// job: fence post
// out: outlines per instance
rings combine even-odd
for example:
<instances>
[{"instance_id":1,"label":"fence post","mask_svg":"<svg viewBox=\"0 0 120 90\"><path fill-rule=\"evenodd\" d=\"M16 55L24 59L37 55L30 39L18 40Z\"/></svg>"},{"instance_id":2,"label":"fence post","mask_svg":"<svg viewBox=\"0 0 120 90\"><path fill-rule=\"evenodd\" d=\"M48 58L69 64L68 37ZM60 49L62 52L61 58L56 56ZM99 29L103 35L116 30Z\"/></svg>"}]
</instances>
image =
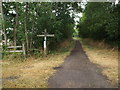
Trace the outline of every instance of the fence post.
<instances>
[{"instance_id":1,"label":"fence post","mask_svg":"<svg viewBox=\"0 0 120 90\"><path fill-rule=\"evenodd\" d=\"M26 57L25 46L23 42L22 46L23 52L24 57Z\"/></svg>"}]
</instances>

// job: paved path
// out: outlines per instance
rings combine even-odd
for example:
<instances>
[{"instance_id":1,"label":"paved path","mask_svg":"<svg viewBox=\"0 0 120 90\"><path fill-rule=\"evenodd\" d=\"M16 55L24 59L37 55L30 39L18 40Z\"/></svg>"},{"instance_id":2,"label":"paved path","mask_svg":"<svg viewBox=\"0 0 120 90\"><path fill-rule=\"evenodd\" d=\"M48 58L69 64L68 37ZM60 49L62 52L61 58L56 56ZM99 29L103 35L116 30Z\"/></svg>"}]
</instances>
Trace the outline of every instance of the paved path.
<instances>
[{"instance_id":1,"label":"paved path","mask_svg":"<svg viewBox=\"0 0 120 90\"><path fill-rule=\"evenodd\" d=\"M71 54L67 57L65 61L60 67L56 73L48 80L49 88L110 88L111 86L107 79L100 73L100 69L97 66L97 65L91 63L87 57L81 46L80 42L78 41L76 41L76 43L75 47L71 52Z\"/></svg>"}]
</instances>

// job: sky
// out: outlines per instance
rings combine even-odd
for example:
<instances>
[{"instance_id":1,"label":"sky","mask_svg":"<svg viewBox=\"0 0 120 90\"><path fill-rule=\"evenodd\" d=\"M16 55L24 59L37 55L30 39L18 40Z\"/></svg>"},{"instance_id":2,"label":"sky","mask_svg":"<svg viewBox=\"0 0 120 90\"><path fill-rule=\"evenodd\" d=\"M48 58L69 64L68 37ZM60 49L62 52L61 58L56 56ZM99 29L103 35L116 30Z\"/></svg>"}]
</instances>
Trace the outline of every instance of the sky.
<instances>
[{"instance_id":1,"label":"sky","mask_svg":"<svg viewBox=\"0 0 120 90\"><path fill-rule=\"evenodd\" d=\"M74 17L75 25L77 25L80 19L81 16L82 18L82 12L78 13L75 13L75 17L76 15L75 19ZM83 1L81 4L78 5L83 9L85 9L85 4L86 4L88 3L84 0Z\"/></svg>"}]
</instances>

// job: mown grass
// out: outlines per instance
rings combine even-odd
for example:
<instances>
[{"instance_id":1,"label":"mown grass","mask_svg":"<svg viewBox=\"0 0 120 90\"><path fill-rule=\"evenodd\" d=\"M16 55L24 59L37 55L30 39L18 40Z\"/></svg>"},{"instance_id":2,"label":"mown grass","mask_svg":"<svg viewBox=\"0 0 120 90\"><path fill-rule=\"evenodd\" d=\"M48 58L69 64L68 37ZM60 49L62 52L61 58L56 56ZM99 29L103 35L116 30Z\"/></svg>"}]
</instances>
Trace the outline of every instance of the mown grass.
<instances>
[{"instance_id":1,"label":"mown grass","mask_svg":"<svg viewBox=\"0 0 120 90\"><path fill-rule=\"evenodd\" d=\"M106 76L107 76L107 78L111 81L112 85L117 86L118 86L118 50L114 48L111 48L111 46L104 44L106 43L100 42L96 42L90 39L80 39L81 42L83 47L91 62L99 65L102 69L102 74Z\"/></svg>"},{"instance_id":2,"label":"mown grass","mask_svg":"<svg viewBox=\"0 0 120 90\"><path fill-rule=\"evenodd\" d=\"M73 41L67 41L69 40L65 41L64 40L64 44L63 42L59 47L59 50L53 53L48 54L47 57L42 56L40 57L36 57L38 58L32 56L28 58L27 58L23 61L24 60L20 61L20 58L14 58L14 61L12 56L12 58L5 58L2 63L3 67L3 87L6 88L46 88L48 87L48 83L47 82L50 76L51 76L57 71L52 68L56 67L60 66L59 65L63 63L66 56L69 55L70 51L73 47L74 45ZM67 49L64 52L64 48ZM65 47L66 45L66 48Z\"/></svg>"}]
</instances>

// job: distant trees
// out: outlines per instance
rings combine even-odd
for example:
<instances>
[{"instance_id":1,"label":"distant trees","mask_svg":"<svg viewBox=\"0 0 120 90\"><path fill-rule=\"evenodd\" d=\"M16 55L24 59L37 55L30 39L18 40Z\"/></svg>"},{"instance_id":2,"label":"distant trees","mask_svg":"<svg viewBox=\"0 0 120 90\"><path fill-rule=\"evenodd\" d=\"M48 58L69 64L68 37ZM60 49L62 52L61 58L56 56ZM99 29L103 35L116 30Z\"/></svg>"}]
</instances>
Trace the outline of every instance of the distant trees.
<instances>
[{"instance_id":1,"label":"distant trees","mask_svg":"<svg viewBox=\"0 0 120 90\"><path fill-rule=\"evenodd\" d=\"M79 33L80 37L85 38L91 38L97 40L104 40L108 43L112 44L113 45L119 45L120 47L120 39L119 41L120 31L119 27L120 19L120 4L111 3L95 2L88 2L84 11L83 12L83 16L80 20L80 22L78 26L79 30Z\"/></svg>"},{"instance_id":2,"label":"distant trees","mask_svg":"<svg viewBox=\"0 0 120 90\"><path fill-rule=\"evenodd\" d=\"M23 3L15 2L4 2L2 3L3 9L3 13L4 21L6 21L2 24L4 25L3 29L5 34L6 34L7 38L13 41L14 45L21 45L24 41L26 45L26 50L28 51L33 48L40 48L42 45L43 38L37 37L38 34L42 34L42 33L46 28L48 33L54 33L55 35L55 37L48 40L49 41L48 45L52 48L50 49L55 48L56 44L67 38L71 38L74 26L74 12L72 16L70 15L70 11L74 11L78 10L81 11L81 7L77 5L79 4L77 3L73 3L53 2L52 3L46 2L21 2ZM3 35L3 39L6 39L5 35L4 37ZM54 44L54 48L53 46Z\"/></svg>"}]
</instances>

